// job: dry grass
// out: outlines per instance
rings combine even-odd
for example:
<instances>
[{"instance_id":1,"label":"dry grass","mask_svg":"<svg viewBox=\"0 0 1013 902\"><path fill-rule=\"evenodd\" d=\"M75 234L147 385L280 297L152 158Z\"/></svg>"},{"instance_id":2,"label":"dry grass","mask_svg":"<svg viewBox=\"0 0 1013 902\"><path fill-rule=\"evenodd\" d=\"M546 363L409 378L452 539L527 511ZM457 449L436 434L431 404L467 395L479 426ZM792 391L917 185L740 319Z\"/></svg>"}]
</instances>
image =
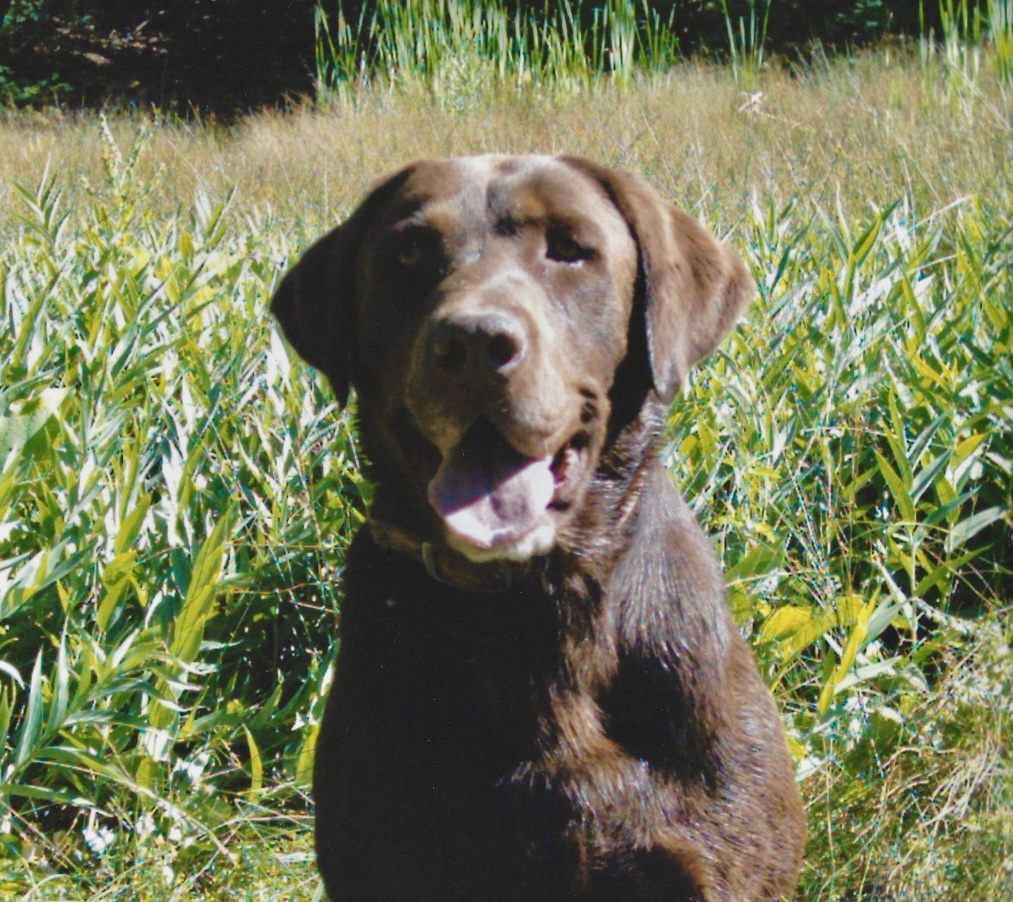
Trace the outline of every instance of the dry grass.
<instances>
[{"instance_id":1,"label":"dry grass","mask_svg":"<svg viewBox=\"0 0 1013 902\"><path fill-rule=\"evenodd\" d=\"M5 620L0 724L16 738L0 743L0 797L21 799L19 813L0 824L0 891L30 898L311 898L316 886L306 854L275 855L308 844L299 783L334 648L324 652L336 596L328 575L354 521L359 485L348 430L272 340L265 302L288 258L347 212L374 177L414 157L495 151L572 152L641 171L683 205L735 238L761 281L761 296L740 332L679 404L680 475L710 512L708 525L738 571L731 590L757 619L757 652L777 686L802 763L813 833L800 898L826 900L1007 899L1013 883L1010 760L1009 572L999 527L1008 528L1010 215L1010 91L987 73L968 83L956 69L884 52L822 63L802 73L760 72L747 95L727 70L691 64L626 88L488 97L461 82L461 97L363 94L350 104L249 118L236 126L12 114L0 119L0 412L16 424L48 422L33 454L0 459L0 548L31 590L8 593L20 607ZM166 555L189 556L212 522L225 522L228 578L208 628L201 697L175 719L146 703L142 678L165 674L165 648L192 644L175 617L156 618L112 689L92 676L95 647L112 659L134 636L139 607L120 575L133 572L150 604L190 604ZM928 620L928 642L902 617L890 639L862 635L902 591L943 612L956 585L967 583L981 618ZM186 738L157 763L130 729L106 730L103 719L142 724ZM775 615L765 593L806 619L795 635L763 640ZM158 512L131 541L111 513L136 502ZM50 549L70 556L56 589L38 583ZM136 792L137 777L164 768L163 806ZM102 855L85 834L94 819L116 842ZM105 473L98 489L78 504L79 473ZM754 554L770 541L788 547L783 563ZM310 484L340 501L309 510ZM242 517L224 516L221 498L241 499ZM80 771L52 766L66 759L71 735ZM958 494L962 499L941 522L938 504ZM152 499L141 482L168 472ZM69 816L69 829L51 830L53 810ZM991 540L969 526L988 515ZM47 172L61 192L35 191ZM53 633L36 660L40 631ZM113 552L134 542L138 558ZM73 780L73 803L58 803ZM254 717L232 717L242 702Z\"/></svg>"},{"instance_id":2,"label":"dry grass","mask_svg":"<svg viewBox=\"0 0 1013 902\"><path fill-rule=\"evenodd\" d=\"M1009 632L997 629L982 633L958 655L950 654L947 674L938 687L884 729L870 730L866 739L850 751L805 788L813 843L809 846L805 885L814 899L930 900L944 902L957 898L956 887L974 887L973 900L1008 900L1013 883L1013 860L1009 855L1013 838L1013 785L1009 778L1010 757L1009 706L1011 683ZM857 770L857 759L863 760L864 780L849 779L844 770Z\"/></svg>"},{"instance_id":3,"label":"dry grass","mask_svg":"<svg viewBox=\"0 0 1013 902\"><path fill-rule=\"evenodd\" d=\"M882 53L826 63L796 75L783 71L762 73L753 92L742 92L728 70L689 64L620 92L607 86L575 96L538 97L538 92L471 103L464 112L450 112L421 96L362 95L356 106L255 116L232 128L160 123L135 171L139 181L151 185L150 203L168 213L189 202L199 188L216 197L235 187L238 210L268 210L276 217L316 229L341 217L374 177L412 158L487 152L574 152L643 171L683 204L712 220L732 222L754 195L797 201L814 212L842 205L847 215L857 215L906 195L932 211L970 194L988 197L997 177L1010 177L1010 106L997 81L983 76L974 86L961 84L955 74L946 90L939 90L940 71L926 72L913 57ZM34 187L46 166L72 194L101 179L99 130L94 119L69 116L13 117L0 122L0 210L12 209L10 180ZM141 124L136 118L119 117L110 124L122 147L129 147Z\"/></svg>"}]
</instances>

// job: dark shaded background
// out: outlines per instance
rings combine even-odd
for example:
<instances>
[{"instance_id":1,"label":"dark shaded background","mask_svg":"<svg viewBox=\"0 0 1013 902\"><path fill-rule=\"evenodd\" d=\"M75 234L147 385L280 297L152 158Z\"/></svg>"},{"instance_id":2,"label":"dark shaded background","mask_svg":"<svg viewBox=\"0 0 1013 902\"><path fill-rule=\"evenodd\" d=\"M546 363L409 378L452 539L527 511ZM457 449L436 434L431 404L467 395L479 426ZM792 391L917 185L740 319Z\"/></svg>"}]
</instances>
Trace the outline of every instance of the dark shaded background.
<instances>
[{"instance_id":1,"label":"dark shaded background","mask_svg":"<svg viewBox=\"0 0 1013 902\"><path fill-rule=\"evenodd\" d=\"M312 94L314 75L314 10L318 0L164 0L160 3L149 0L0 0L0 105L60 105L70 107L153 105L183 113L199 110L226 116ZM916 35L920 30L918 0L828 0L771 0L767 49L794 58L809 52L816 40L825 51L864 45L894 34ZM727 30L720 0L653 0L650 5L679 35L681 53L720 55L727 45ZM376 0L347 0L341 5L349 22L371 12ZM526 10L535 19L542 17L548 4L543 0L515 0L505 5ZM732 18L749 15L749 0L728 0ZM927 0L925 27L938 28L938 5ZM579 6L589 24L596 2L585 0ZM339 6L338 0L325 0L324 7L334 19Z\"/></svg>"}]
</instances>

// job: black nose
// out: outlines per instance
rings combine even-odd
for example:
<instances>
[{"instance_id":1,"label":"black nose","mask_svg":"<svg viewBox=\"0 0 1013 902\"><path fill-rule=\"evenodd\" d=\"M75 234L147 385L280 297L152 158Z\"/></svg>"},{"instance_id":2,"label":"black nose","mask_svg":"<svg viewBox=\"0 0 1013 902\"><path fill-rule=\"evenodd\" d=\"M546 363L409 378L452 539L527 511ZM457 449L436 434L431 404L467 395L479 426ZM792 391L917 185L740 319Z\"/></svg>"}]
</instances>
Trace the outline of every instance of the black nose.
<instances>
[{"instance_id":1,"label":"black nose","mask_svg":"<svg viewBox=\"0 0 1013 902\"><path fill-rule=\"evenodd\" d=\"M432 326L429 343L430 361L436 374L461 379L483 379L495 375L506 376L524 357L526 343L523 325L511 315L497 311L473 313L460 313L441 319Z\"/></svg>"}]
</instances>

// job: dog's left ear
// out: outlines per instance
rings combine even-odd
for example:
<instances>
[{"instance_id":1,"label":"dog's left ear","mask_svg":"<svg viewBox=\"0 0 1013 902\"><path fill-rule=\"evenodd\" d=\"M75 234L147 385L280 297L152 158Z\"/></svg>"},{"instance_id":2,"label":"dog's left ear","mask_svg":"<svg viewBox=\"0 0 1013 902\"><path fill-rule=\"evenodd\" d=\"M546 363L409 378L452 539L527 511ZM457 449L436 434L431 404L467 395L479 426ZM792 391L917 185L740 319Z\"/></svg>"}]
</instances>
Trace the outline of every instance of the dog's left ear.
<instances>
[{"instance_id":1,"label":"dog's left ear","mask_svg":"<svg viewBox=\"0 0 1013 902\"><path fill-rule=\"evenodd\" d=\"M612 170L580 158L566 158L566 162L587 173L600 184L624 217L639 248L639 290L642 294L653 385L666 404L671 401L692 365L717 346L734 325L756 289L746 266L732 250L718 242L697 220L662 199L645 181L627 172Z\"/></svg>"}]
</instances>

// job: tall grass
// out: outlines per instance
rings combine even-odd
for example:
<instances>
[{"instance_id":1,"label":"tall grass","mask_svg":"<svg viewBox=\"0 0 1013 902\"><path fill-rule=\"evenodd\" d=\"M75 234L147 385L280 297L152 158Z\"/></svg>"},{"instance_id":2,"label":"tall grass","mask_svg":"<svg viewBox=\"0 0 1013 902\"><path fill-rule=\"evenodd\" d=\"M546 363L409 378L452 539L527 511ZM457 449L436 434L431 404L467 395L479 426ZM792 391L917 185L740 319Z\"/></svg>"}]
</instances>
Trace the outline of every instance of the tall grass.
<instances>
[{"instance_id":1,"label":"tall grass","mask_svg":"<svg viewBox=\"0 0 1013 902\"><path fill-rule=\"evenodd\" d=\"M932 29L923 28L919 43L923 61L939 57L945 62L944 72L952 90L975 90L983 60L987 52L993 70L1007 90L1007 100L1013 99L1013 8L1008 0L939 0L941 34L937 38ZM927 69L931 74L936 68L930 65Z\"/></svg>"},{"instance_id":2,"label":"tall grass","mask_svg":"<svg viewBox=\"0 0 1013 902\"><path fill-rule=\"evenodd\" d=\"M1010 535L1013 474L1013 198L1004 84L987 40L968 90L953 91L945 59L879 54L825 62L795 75L758 71L763 100L744 109L735 73L700 65L538 97L510 91L420 102L415 87L357 90L327 109L253 119L231 132L159 122L19 118L0 129L0 561L0 895L36 899L312 898L316 885L308 858L306 777L322 701L340 640L341 555L365 507L354 432L317 377L291 359L266 316L267 297L290 259L349 210L375 175L414 156L493 150L573 151L637 169L738 247L756 275L760 296L731 340L700 369L671 413L668 461L717 542L729 576L729 600L783 709L812 825L801 899L1006 899L1011 886Z\"/></svg>"},{"instance_id":3,"label":"tall grass","mask_svg":"<svg viewBox=\"0 0 1013 902\"><path fill-rule=\"evenodd\" d=\"M311 716L330 653L308 637L328 634L337 587L324 577L354 520L350 498L337 499L333 524L309 500L333 476L348 486L358 483L342 451L332 424L320 419L315 406L329 404L309 386L291 388L288 360L263 327L264 294L286 252L266 221L254 232L226 225L228 198L195 197L189 208L166 220L152 217L134 167L148 139L143 130L125 153L101 127L104 178L75 216L62 207L60 189L45 172L35 188L21 187L17 244L4 254L0 386L0 618L5 630L0 698L0 799L4 799L8 854L33 855L59 871L108 860L141 862L123 883L143 887L154 869L167 890L192 873L187 851L192 845L226 854L225 840L237 815L256 815L285 785L304 786L309 730L292 731L296 716Z\"/></svg>"},{"instance_id":4,"label":"tall grass","mask_svg":"<svg viewBox=\"0 0 1013 902\"><path fill-rule=\"evenodd\" d=\"M739 17L734 25L728 9L727 0L721 0L727 29L729 62L736 79L744 89L751 90L755 87L757 76L765 64L765 48L769 24L770 0L765 0L761 13L758 15L756 0L749 0L749 17Z\"/></svg>"},{"instance_id":5,"label":"tall grass","mask_svg":"<svg viewBox=\"0 0 1013 902\"><path fill-rule=\"evenodd\" d=\"M805 898L944 899L965 885L978 899L1004 899L1013 879L1008 863L1013 789L1009 774L1011 669L1009 611L1013 580L1009 556L1013 435L1013 216L995 220L973 201L918 219L901 202L850 223L834 214L799 218L790 204L758 206L737 232L761 281L759 305L724 360L711 365L672 415L673 463L720 543L729 567L732 607L751 636L773 687L796 706L790 738L810 801L811 832Z\"/></svg>"},{"instance_id":6,"label":"tall grass","mask_svg":"<svg viewBox=\"0 0 1013 902\"><path fill-rule=\"evenodd\" d=\"M597 6L578 0L545 5L538 15L499 0L484 3L477 0L384 0L362 5L357 22L346 19L340 0L315 8L317 97L324 102L339 97L346 102L363 91L409 90L426 94L453 110L493 91L537 89L552 94L586 91L601 83L603 74L622 86L645 74L663 72L681 59L675 29L678 7L672 4L666 19L645 0L609 0ZM1007 85L1013 77L1013 21L1008 0L938 0L941 35L925 25L924 6L919 44L923 60L941 55L951 80L958 78L965 87L974 84L986 49L996 73ZM771 0L748 0L746 16L733 16L724 0L719 4L725 20L727 45L723 50L737 82L746 91L756 91L759 75L767 66Z\"/></svg>"},{"instance_id":7,"label":"tall grass","mask_svg":"<svg viewBox=\"0 0 1013 902\"><path fill-rule=\"evenodd\" d=\"M336 29L330 28L327 4L317 7L317 91L323 100L337 96L346 101L362 88L423 90L449 109L457 108L492 90L521 89L534 84L554 93L589 89L603 73L624 85L639 71L662 71L675 61L679 44L670 26L674 8L667 22L644 0L608 0L586 12L583 0L546 4L541 16L535 17L500 0L494 2L427 0L380 0L363 6L358 22L347 21L337 3Z\"/></svg>"}]
</instances>

